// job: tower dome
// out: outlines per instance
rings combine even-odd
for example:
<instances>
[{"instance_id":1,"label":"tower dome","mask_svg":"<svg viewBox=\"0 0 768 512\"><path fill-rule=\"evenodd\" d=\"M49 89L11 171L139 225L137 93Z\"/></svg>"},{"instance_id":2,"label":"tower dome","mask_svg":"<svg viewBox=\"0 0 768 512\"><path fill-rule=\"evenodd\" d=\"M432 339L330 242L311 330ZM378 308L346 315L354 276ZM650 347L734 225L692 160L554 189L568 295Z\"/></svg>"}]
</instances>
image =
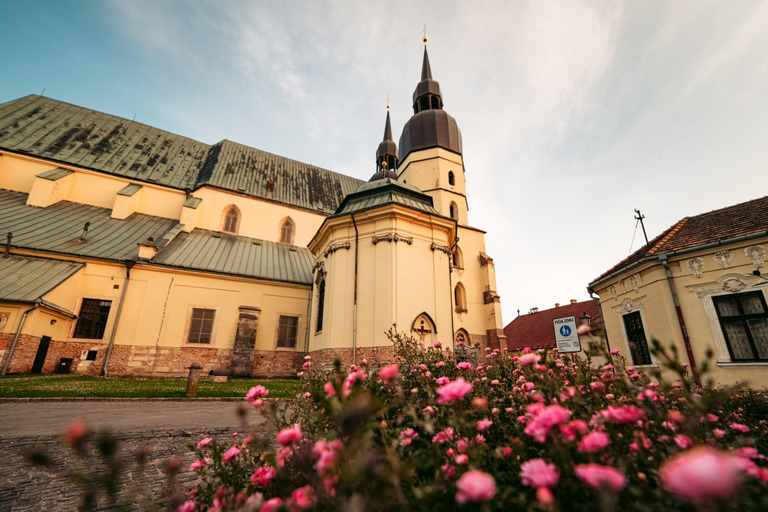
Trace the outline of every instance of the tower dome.
<instances>
[{"instance_id":1,"label":"tower dome","mask_svg":"<svg viewBox=\"0 0 768 512\"><path fill-rule=\"evenodd\" d=\"M385 178L389 178L397 180L397 166L398 164L397 147L392 138L392 134L389 111L388 109L386 118L385 129L383 140L379 145L376 154L376 166L377 172L370 178L369 182L379 180Z\"/></svg>"},{"instance_id":2,"label":"tower dome","mask_svg":"<svg viewBox=\"0 0 768 512\"><path fill-rule=\"evenodd\" d=\"M425 47L423 60L421 80L417 85L413 95L413 104L414 114L404 126L399 145L400 151L400 161L404 161L407 156L413 151L438 147L445 149L460 155L462 154L462 143L461 134L455 119L443 110L443 101L439 83L432 78L431 68L426 47Z\"/></svg>"}]
</instances>

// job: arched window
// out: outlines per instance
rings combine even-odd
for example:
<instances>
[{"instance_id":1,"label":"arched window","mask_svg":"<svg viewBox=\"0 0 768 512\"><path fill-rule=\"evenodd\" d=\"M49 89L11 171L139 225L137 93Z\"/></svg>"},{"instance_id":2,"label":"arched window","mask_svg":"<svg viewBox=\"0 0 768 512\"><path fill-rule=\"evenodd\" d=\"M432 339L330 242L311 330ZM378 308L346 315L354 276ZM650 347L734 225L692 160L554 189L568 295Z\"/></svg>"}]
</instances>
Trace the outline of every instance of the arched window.
<instances>
[{"instance_id":1,"label":"arched window","mask_svg":"<svg viewBox=\"0 0 768 512\"><path fill-rule=\"evenodd\" d=\"M465 329L462 328L456 331L455 340L457 346L467 345L471 347L470 337L468 333Z\"/></svg>"},{"instance_id":2,"label":"arched window","mask_svg":"<svg viewBox=\"0 0 768 512\"><path fill-rule=\"evenodd\" d=\"M452 218L458 222L459 220L458 207L455 202L451 202L449 208L449 213L451 218Z\"/></svg>"},{"instance_id":3,"label":"arched window","mask_svg":"<svg viewBox=\"0 0 768 512\"><path fill-rule=\"evenodd\" d=\"M464 268L463 261L463 255L459 247L456 246L452 255L452 266L456 268Z\"/></svg>"},{"instance_id":4,"label":"arched window","mask_svg":"<svg viewBox=\"0 0 768 512\"><path fill-rule=\"evenodd\" d=\"M325 282L324 278L320 283L318 289L318 304L317 313L316 332L322 331L323 324L324 308Z\"/></svg>"},{"instance_id":5,"label":"arched window","mask_svg":"<svg viewBox=\"0 0 768 512\"><path fill-rule=\"evenodd\" d=\"M456 312L462 313L467 311L466 292L462 284L458 283L454 290L454 295Z\"/></svg>"},{"instance_id":6,"label":"arched window","mask_svg":"<svg viewBox=\"0 0 768 512\"><path fill-rule=\"evenodd\" d=\"M453 172L454 171L449 171L448 176L448 180L450 185L453 186L455 185L455 176Z\"/></svg>"},{"instance_id":7,"label":"arched window","mask_svg":"<svg viewBox=\"0 0 768 512\"><path fill-rule=\"evenodd\" d=\"M240 211L238 207L234 205L231 205L225 208L223 213L222 230L223 231L236 234L238 233L241 215Z\"/></svg>"},{"instance_id":8,"label":"arched window","mask_svg":"<svg viewBox=\"0 0 768 512\"><path fill-rule=\"evenodd\" d=\"M292 245L294 240L295 226L295 222L289 217L285 217L281 222L279 232L279 243L290 244Z\"/></svg>"}]
</instances>

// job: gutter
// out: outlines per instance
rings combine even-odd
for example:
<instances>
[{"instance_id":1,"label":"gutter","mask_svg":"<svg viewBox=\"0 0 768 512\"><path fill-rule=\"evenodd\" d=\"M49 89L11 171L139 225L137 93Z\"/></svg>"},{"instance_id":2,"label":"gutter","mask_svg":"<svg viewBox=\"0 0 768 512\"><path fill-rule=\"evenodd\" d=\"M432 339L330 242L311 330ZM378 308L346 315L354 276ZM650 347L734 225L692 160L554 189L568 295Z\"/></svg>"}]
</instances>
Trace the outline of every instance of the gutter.
<instances>
[{"instance_id":1,"label":"gutter","mask_svg":"<svg viewBox=\"0 0 768 512\"><path fill-rule=\"evenodd\" d=\"M695 383L700 386L701 383L693 353L686 325L683 317L681 308L670 268L668 265L667 254L662 254L657 257L664 267L667 279L673 299L677 315L678 323L681 330L688 359Z\"/></svg>"},{"instance_id":2,"label":"gutter","mask_svg":"<svg viewBox=\"0 0 768 512\"><path fill-rule=\"evenodd\" d=\"M353 327L352 338L353 344L352 365L356 365L356 339L357 317L357 299L358 277L358 260L359 234L354 215L354 213L350 213L351 218L355 231L355 255L354 278L353 313Z\"/></svg>"},{"instance_id":3,"label":"gutter","mask_svg":"<svg viewBox=\"0 0 768 512\"><path fill-rule=\"evenodd\" d=\"M19 338L24 324L28 314L39 307L41 304L41 300L38 299L33 307L27 310L23 313L13 340L4 364L1 375L6 375L8 367L12 357Z\"/></svg>"},{"instance_id":4,"label":"gutter","mask_svg":"<svg viewBox=\"0 0 768 512\"><path fill-rule=\"evenodd\" d=\"M118 326L122 310L124 300L128 287L130 276L130 271L136 262L132 260L125 260L126 271L126 275L120 300L107 351L102 371L102 376L107 377L108 375L108 366L111 355Z\"/></svg>"},{"instance_id":5,"label":"gutter","mask_svg":"<svg viewBox=\"0 0 768 512\"><path fill-rule=\"evenodd\" d=\"M588 288L594 288L619 275L644 263L650 262L659 259L663 256L666 258L679 255L682 255L694 252L750 240L762 237L768 237L768 230L758 232L740 236L729 239L718 241L698 246L672 251L658 255L651 255L643 258L627 266L617 270L606 276L598 279L591 283Z\"/></svg>"}]
</instances>

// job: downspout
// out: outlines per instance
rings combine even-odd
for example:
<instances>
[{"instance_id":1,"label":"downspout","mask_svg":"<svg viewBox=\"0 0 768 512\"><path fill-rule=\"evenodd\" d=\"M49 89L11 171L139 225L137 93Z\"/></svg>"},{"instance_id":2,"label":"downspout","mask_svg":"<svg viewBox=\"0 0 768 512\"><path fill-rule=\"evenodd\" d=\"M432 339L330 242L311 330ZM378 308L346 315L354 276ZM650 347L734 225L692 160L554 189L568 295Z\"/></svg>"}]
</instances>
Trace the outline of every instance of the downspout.
<instances>
[{"instance_id":1,"label":"downspout","mask_svg":"<svg viewBox=\"0 0 768 512\"><path fill-rule=\"evenodd\" d=\"M603 314L602 305L601 301L599 296L595 296L595 292L591 287L587 287L587 292L588 290L589 295L593 300L597 300L600 316L604 324L605 322L605 318ZM609 353L611 349L610 344L607 334L607 329L603 328L604 332L606 347Z\"/></svg>"},{"instance_id":2,"label":"downspout","mask_svg":"<svg viewBox=\"0 0 768 512\"><path fill-rule=\"evenodd\" d=\"M701 384L688 333L686 325L683 317L681 308L672 276L671 270L668 264L667 254L661 254L657 257L664 267L667 279L673 299L676 311L679 326L683 335L684 343L692 373L695 383L700 386Z\"/></svg>"},{"instance_id":3,"label":"downspout","mask_svg":"<svg viewBox=\"0 0 768 512\"><path fill-rule=\"evenodd\" d=\"M351 217L355 231L355 255L354 278L353 323L353 328L352 339L353 343L352 366L356 365L356 338L357 316L357 297L358 275L358 260L359 234L355 219L352 212Z\"/></svg>"},{"instance_id":4,"label":"downspout","mask_svg":"<svg viewBox=\"0 0 768 512\"><path fill-rule=\"evenodd\" d=\"M6 375L7 369L18 341L22 329L28 314L39 307L41 302L40 299L37 299L34 306L23 313L12 343L5 361L2 371L2 375Z\"/></svg>"},{"instance_id":5,"label":"downspout","mask_svg":"<svg viewBox=\"0 0 768 512\"><path fill-rule=\"evenodd\" d=\"M450 314L451 322L452 344L453 356L456 357L455 335L454 312L453 302L454 298L452 283L452 256L457 246L459 240L458 233L458 222L456 222L455 232L456 234L454 242L450 249L448 256L448 274Z\"/></svg>"},{"instance_id":6,"label":"downspout","mask_svg":"<svg viewBox=\"0 0 768 512\"><path fill-rule=\"evenodd\" d=\"M107 377L108 375L108 366L112 351L117 330L120 318L124 300L128 287L130 276L130 270L135 265L135 261L131 260L125 260L126 272L126 277L124 282L123 289L119 303L107 351L102 371L102 376Z\"/></svg>"},{"instance_id":7,"label":"downspout","mask_svg":"<svg viewBox=\"0 0 768 512\"><path fill-rule=\"evenodd\" d=\"M308 302L308 306L306 318L305 341L305 355L309 354L309 339L311 324L311 316L310 318L312 307L312 301L314 293L313 294L314 285L310 291L310 294Z\"/></svg>"}]
</instances>

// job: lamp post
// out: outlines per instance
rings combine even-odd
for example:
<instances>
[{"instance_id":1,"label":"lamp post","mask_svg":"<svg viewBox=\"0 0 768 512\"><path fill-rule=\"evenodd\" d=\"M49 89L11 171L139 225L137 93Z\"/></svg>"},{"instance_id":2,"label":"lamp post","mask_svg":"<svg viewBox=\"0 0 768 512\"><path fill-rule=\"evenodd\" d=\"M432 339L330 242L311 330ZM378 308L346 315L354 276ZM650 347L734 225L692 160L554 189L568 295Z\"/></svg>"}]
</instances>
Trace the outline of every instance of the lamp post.
<instances>
[{"instance_id":1,"label":"lamp post","mask_svg":"<svg viewBox=\"0 0 768 512\"><path fill-rule=\"evenodd\" d=\"M589 326L590 326L591 322L591 318L585 311L582 316L578 318L580 320L582 325Z\"/></svg>"}]
</instances>

